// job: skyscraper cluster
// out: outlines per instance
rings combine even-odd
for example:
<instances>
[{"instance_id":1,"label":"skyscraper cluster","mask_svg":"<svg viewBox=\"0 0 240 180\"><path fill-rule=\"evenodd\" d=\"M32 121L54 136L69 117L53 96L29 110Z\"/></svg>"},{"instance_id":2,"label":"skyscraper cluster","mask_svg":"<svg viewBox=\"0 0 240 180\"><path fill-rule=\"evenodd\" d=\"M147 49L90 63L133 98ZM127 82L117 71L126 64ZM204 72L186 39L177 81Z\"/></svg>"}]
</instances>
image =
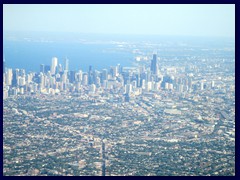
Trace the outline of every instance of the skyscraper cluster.
<instances>
[{"instance_id":1,"label":"skyscraper cluster","mask_svg":"<svg viewBox=\"0 0 240 180\"><path fill-rule=\"evenodd\" d=\"M175 90L181 92L188 91L194 89L200 89L202 90L206 88L206 84L204 82L200 82L193 84L190 76L178 77L179 76L161 75L158 60L156 52L154 53L151 61L149 67L144 66L134 67L123 67L119 64L115 66L112 66L108 69L104 69L101 71L95 70L90 64L88 72L69 70L69 61L66 57L64 60L64 67L59 63L57 57L53 57L51 61L51 66L42 64L41 63L39 72L31 72L27 74L24 69L17 69L13 70L8 67L4 73L4 98L7 98L8 96L28 93L59 94L63 92L73 92L91 94L97 94L105 92L117 93L123 95L125 100L128 101L133 96L141 94L143 92L154 91L158 91L162 89L169 90ZM214 82L212 82L210 86L214 86Z\"/></svg>"}]
</instances>

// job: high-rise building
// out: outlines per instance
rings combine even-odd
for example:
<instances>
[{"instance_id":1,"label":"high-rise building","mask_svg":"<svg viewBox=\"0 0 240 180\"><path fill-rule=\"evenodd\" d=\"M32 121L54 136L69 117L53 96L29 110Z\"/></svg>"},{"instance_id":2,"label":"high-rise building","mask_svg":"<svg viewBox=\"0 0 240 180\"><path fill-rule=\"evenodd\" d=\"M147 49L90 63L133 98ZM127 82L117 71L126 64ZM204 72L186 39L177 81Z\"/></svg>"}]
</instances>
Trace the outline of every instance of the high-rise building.
<instances>
[{"instance_id":1,"label":"high-rise building","mask_svg":"<svg viewBox=\"0 0 240 180\"><path fill-rule=\"evenodd\" d=\"M203 80L200 84L200 90L204 90L204 83Z\"/></svg>"},{"instance_id":2,"label":"high-rise building","mask_svg":"<svg viewBox=\"0 0 240 180\"><path fill-rule=\"evenodd\" d=\"M103 69L102 74L101 78L102 76L102 81L107 80L108 80L108 70L107 69Z\"/></svg>"},{"instance_id":3,"label":"high-rise building","mask_svg":"<svg viewBox=\"0 0 240 180\"><path fill-rule=\"evenodd\" d=\"M15 86L15 88L18 84L19 70L20 69L17 69L13 70L13 75L12 82L12 86Z\"/></svg>"},{"instance_id":4,"label":"high-rise building","mask_svg":"<svg viewBox=\"0 0 240 180\"><path fill-rule=\"evenodd\" d=\"M192 87L192 78L189 77L188 80L188 88L191 89Z\"/></svg>"},{"instance_id":5,"label":"high-rise building","mask_svg":"<svg viewBox=\"0 0 240 180\"><path fill-rule=\"evenodd\" d=\"M45 80L44 82L45 78L43 73L40 73L40 87L43 88L44 88L45 84Z\"/></svg>"},{"instance_id":6,"label":"high-rise building","mask_svg":"<svg viewBox=\"0 0 240 180\"><path fill-rule=\"evenodd\" d=\"M59 64L57 69L57 73L63 73L63 68L61 64Z\"/></svg>"},{"instance_id":7,"label":"high-rise building","mask_svg":"<svg viewBox=\"0 0 240 180\"><path fill-rule=\"evenodd\" d=\"M213 79L211 82L211 88L214 88L215 87L215 83Z\"/></svg>"},{"instance_id":8,"label":"high-rise building","mask_svg":"<svg viewBox=\"0 0 240 180\"><path fill-rule=\"evenodd\" d=\"M158 73L158 69L157 58L157 54L153 54L153 59L151 61L151 70L152 74L157 75Z\"/></svg>"},{"instance_id":9,"label":"high-rise building","mask_svg":"<svg viewBox=\"0 0 240 180\"><path fill-rule=\"evenodd\" d=\"M83 74L81 70L80 69L76 75L76 80L77 82L81 82L83 77Z\"/></svg>"},{"instance_id":10,"label":"high-rise building","mask_svg":"<svg viewBox=\"0 0 240 180\"><path fill-rule=\"evenodd\" d=\"M88 83L88 75L89 74L85 73L83 75L82 85L86 86Z\"/></svg>"},{"instance_id":11,"label":"high-rise building","mask_svg":"<svg viewBox=\"0 0 240 180\"><path fill-rule=\"evenodd\" d=\"M58 59L55 57L52 58L51 72L52 75L56 73L56 68L58 63Z\"/></svg>"},{"instance_id":12,"label":"high-rise building","mask_svg":"<svg viewBox=\"0 0 240 180\"><path fill-rule=\"evenodd\" d=\"M6 85L10 85L8 86L12 85L12 80L13 74L12 69L7 69L6 78Z\"/></svg>"},{"instance_id":13,"label":"high-rise building","mask_svg":"<svg viewBox=\"0 0 240 180\"><path fill-rule=\"evenodd\" d=\"M3 99L6 99L8 96L8 91L9 90L5 89L3 91Z\"/></svg>"},{"instance_id":14,"label":"high-rise building","mask_svg":"<svg viewBox=\"0 0 240 180\"><path fill-rule=\"evenodd\" d=\"M124 98L125 102L129 102L130 101L130 97L129 94L125 94L124 96L126 96Z\"/></svg>"},{"instance_id":15,"label":"high-rise building","mask_svg":"<svg viewBox=\"0 0 240 180\"><path fill-rule=\"evenodd\" d=\"M117 67L117 72L121 74L122 72L122 68L120 64L118 64Z\"/></svg>"},{"instance_id":16,"label":"high-rise building","mask_svg":"<svg viewBox=\"0 0 240 180\"><path fill-rule=\"evenodd\" d=\"M47 72L52 70L51 69L50 65L45 65L44 68L44 73L49 73Z\"/></svg>"},{"instance_id":17,"label":"high-rise building","mask_svg":"<svg viewBox=\"0 0 240 180\"><path fill-rule=\"evenodd\" d=\"M128 84L126 85L125 86L125 90L126 94L128 94L132 93L132 84Z\"/></svg>"},{"instance_id":18,"label":"high-rise building","mask_svg":"<svg viewBox=\"0 0 240 180\"><path fill-rule=\"evenodd\" d=\"M90 86L93 82L93 72L91 64L89 67L88 76L88 83Z\"/></svg>"},{"instance_id":19,"label":"high-rise building","mask_svg":"<svg viewBox=\"0 0 240 180\"><path fill-rule=\"evenodd\" d=\"M70 83L71 83L75 82L75 78L76 72L74 71L70 71L69 75L69 79Z\"/></svg>"},{"instance_id":20,"label":"high-rise building","mask_svg":"<svg viewBox=\"0 0 240 180\"><path fill-rule=\"evenodd\" d=\"M26 74L26 73L25 69L20 69L19 72L19 76L25 76Z\"/></svg>"},{"instance_id":21,"label":"high-rise building","mask_svg":"<svg viewBox=\"0 0 240 180\"><path fill-rule=\"evenodd\" d=\"M24 86L26 84L25 77L21 77L19 80L19 84L20 86Z\"/></svg>"},{"instance_id":22,"label":"high-rise building","mask_svg":"<svg viewBox=\"0 0 240 180\"><path fill-rule=\"evenodd\" d=\"M95 84L91 84L90 87L90 91L91 93L95 93L96 91L96 85Z\"/></svg>"},{"instance_id":23,"label":"high-rise building","mask_svg":"<svg viewBox=\"0 0 240 180\"><path fill-rule=\"evenodd\" d=\"M62 82L65 83L66 83L68 78L67 79L67 74L65 72L62 76Z\"/></svg>"},{"instance_id":24,"label":"high-rise building","mask_svg":"<svg viewBox=\"0 0 240 180\"><path fill-rule=\"evenodd\" d=\"M69 61L66 57L65 59L65 68L64 71L65 69L68 73L69 67Z\"/></svg>"},{"instance_id":25,"label":"high-rise building","mask_svg":"<svg viewBox=\"0 0 240 180\"><path fill-rule=\"evenodd\" d=\"M118 66L114 66L113 69L113 76L115 77L119 75L119 71L118 68L119 70Z\"/></svg>"},{"instance_id":26,"label":"high-rise building","mask_svg":"<svg viewBox=\"0 0 240 180\"><path fill-rule=\"evenodd\" d=\"M44 73L45 71L45 67L44 69L45 65L44 64L40 64L40 72Z\"/></svg>"}]
</instances>

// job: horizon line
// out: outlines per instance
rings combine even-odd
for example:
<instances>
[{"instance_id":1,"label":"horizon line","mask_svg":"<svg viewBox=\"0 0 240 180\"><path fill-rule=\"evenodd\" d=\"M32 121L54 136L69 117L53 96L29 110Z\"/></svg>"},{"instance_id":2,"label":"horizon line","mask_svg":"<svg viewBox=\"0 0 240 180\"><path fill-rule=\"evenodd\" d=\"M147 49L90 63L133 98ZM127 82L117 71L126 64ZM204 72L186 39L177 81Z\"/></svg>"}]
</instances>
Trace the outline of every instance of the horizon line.
<instances>
[{"instance_id":1,"label":"horizon line","mask_svg":"<svg viewBox=\"0 0 240 180\"><path fill-rule=\"evenodd\" d=\"M205 37L210 38L208 37L217 38L234 38L235 40L235 34L232 36L228 36L210 35L198 35L176 34L156 34L134 33L121 33L113 32L109 33L101 32L86 32L68 31L45 31L25 30L3 30L3 34L6 33L51 33L58 33L54 35L63 34L70 34L68 35L75 34L75 35L78 34L97 35L105 35L103 36L109 35L113 35L130 36L152 36L165 37L163 36L170 37ZM4 39L4 36L3 37Z\"/></svg>"}]
</instances>

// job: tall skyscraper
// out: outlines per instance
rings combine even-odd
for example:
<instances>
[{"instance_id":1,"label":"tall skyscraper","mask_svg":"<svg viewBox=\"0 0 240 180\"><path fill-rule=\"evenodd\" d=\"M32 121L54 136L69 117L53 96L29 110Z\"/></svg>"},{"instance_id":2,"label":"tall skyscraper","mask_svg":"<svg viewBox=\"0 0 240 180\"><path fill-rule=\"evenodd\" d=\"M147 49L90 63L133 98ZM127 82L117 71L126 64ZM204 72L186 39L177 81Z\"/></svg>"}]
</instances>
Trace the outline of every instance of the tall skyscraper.
<instances>
[{"instance_id":1,"label":"tall skyscraper","mask_svg":"<svg viewBox=\"0 0 240 180\"><path fill-rule=\"evenodd\" d=\"M118 76L119 72L118 70L118 66L114 66L113 69L113 77L114 77Z\"/></svg>"},{"instance_id":2,"label":"tall skyscraper","mask_svg":"<svg viewBox=\"0 0 240 180\"><path fill-rule=\"evenodd\" d=\"M93 72L91 64L89 67L88 76L88 83L90 86L93 82Z\"/></svg>"},{"instance_id":3,"label":"tall skyscraper","mask_svg":"<svg viewBox=\"0 0 240 180\"><path fill-rule=\"evenodd\" d=\"M74 71L70 71L69 75L69 79L70 83L71 83L75 82L75 78L76 72Z\"/></svg>"},{"instance_id":4,"label":"tall skyscraper","mask_svg":"<svg viewBox=\"0 0 240 180\"><path fill-rule=\"evenodd\" d=\"M152 74L157 75L158 73L158 68L157 59L157 55L155 52L153 55L153 59L151 61L151 70Z\"/></svg>"},{"instance_id":5,"label":"tall skyscraper","mask_svg":"<svg viewBox=\"0 0 240 180\"><path fill-rule=\"evenodd\" d=\"M107 69L103 69L102 72L102 83L103 81L104 80L108 80L108 70Z\"/></svg>"},{"instance_id":6,"label":"tall skyscraper","mask_svg":"<svg viewBox=\"0 0 240 180\"><path fill-rule=\"evenodd\" d=\"M215 80L211 81L211 88L214 88L215 86L215 82L213 81Z\"/></svg>"},{"instance_id":7,"label":"tall skyscraper","mask_svg":"<svg viewBox=\"0 0 240 180\"><path fill-rule=\"evenodd\" d=\"M12 86L16 87L18 84L19 70L20 69L17 69L13 70L12 84Z\"/></svg>"},{"instance_id":8,"label":"tall skyscraper","mask_svg":"<svg viewBox=\"0 0 240 180\"><path fill-rule=\"evenodd\" d=\"M124 86L126 87L125 88L126 94L130 94L132 91L132 84L128 84Z\"/></svg>"},{"instance_id":9,"label":"tall skyscraper","mask_svg":"<svg viewBox=\"0 0 240 180\"><path fill-rule=\"evenodd\" d=\"M51 69L50 65L45 65L44 68L44 73L49 73L47 72L52 70Z\"/></svg>"},{"instance_id":10,"label":"tall skyscraper","mask_svg":"<svg viewBox=\"0 0 240 180\"><path fill-rule=\"evenodd\" d=\"M11 86L12 85L12 81L13 75L12 69L8 68L10 69L7 69L6 78L6 85Z\"/></svg>"},{"instance_id":11,"label":"tall skyscraper","mask_svg":"<svg viewBox=\"0 0 240 180\"><path fill-rule=\"evenodd\" d=\"M69 67L69 61L66 57L65 59L65 68L64 71L65 69L68 73Z\"/></svg>"},{"instance_id":12,"label":"tall skyscraper","mask_svg":"<svg viewBox=\"0 0 240 180\"><path fill-rule=\"evenodd\" d=\"M58 59L55 57L52 58L51 72L52 75L56 73L56 68L58 63Z\"/></svg>"},{"instance_id":13,"label":"tall skyscraper","mask_svg":"<svg viewBox=\"0 0 240 180\"><path fill-rule=\"evenodd\" d=\"M62 73L63 72L63 68L61 64L59 64L58 67L58 73Z\"/></svg>"},{"instance_id":14,"label":"tall skyscraper","mask_svg":"<svg viewBox=\"0 0 240 180\"><path fill-rule=\"evenodd\" d=\"M89 74L85 73L83 75L82 85L86 86L88 83L88 75Z\"/></svg>"},{"instance_id":15,"label":"tall skyscraper","mask_svg":"<svg viewBox=\"0 0 240 180\"><path fill-rule=\"evenodd\" d=\"M40 64L40 72L44 73L45 72L44 68L44 64Z\"/></svg>"}]
</instances>

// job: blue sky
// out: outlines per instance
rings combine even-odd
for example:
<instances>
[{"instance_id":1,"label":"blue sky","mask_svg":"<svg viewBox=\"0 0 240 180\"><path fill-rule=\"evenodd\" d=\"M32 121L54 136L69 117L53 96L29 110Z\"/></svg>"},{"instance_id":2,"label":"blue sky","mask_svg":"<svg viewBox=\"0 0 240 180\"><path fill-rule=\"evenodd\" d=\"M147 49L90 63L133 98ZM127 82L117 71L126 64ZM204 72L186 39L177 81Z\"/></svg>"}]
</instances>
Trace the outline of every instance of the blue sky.
<instances>
[{"instance_id":1,"label":"blue sky","mask_svg":"<svg viewBox=\"0 0 240 180\"><path fill-rule=\"evenodd\" d=\"M17 5L5 4L3 6L3 31L40 31L63 32L96 33L113 33L124 34L175 35L204 36L218 36L235 37L235 5L228 4L218 5L211 4L201 5L165 5L161 4L157 5L78 5L54 5L49 4L45 5L33 5L35 4L27 5L21 4Z\"/></svg>"}]
</instances>

